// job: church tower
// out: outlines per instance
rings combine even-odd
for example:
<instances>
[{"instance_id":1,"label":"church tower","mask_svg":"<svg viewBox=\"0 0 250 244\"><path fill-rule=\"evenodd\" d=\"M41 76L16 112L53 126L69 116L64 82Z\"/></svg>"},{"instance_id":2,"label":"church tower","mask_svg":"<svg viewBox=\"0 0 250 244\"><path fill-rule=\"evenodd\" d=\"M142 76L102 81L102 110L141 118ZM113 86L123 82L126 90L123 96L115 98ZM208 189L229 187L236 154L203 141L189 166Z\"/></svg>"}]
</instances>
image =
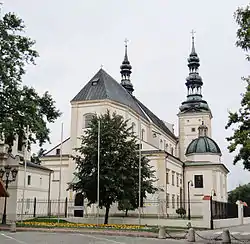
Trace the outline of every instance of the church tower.
<instances>
[{"instance_id":1,"label":"church tower","mask_svg":"<svg viewBox=\"0 0 250 244\"><path fill-rule=\"evenodd\" d=\"M190 142L194 139L198 137L198 129L202 122L208 127L207 134L211 138L211 124L212 114L210 109L206 101L202 97L202 89L203 83L202 79L199 74L200 61L195 49L194 36L192 34L192 47L191 52L188 59L189 75L186 79L186 83L185 84L187 88L187 97L180 107L178 115L179 121L179 154L181 160L184 161L186 160L185 153L188 146Z\"/></svg>"}]
</instances>

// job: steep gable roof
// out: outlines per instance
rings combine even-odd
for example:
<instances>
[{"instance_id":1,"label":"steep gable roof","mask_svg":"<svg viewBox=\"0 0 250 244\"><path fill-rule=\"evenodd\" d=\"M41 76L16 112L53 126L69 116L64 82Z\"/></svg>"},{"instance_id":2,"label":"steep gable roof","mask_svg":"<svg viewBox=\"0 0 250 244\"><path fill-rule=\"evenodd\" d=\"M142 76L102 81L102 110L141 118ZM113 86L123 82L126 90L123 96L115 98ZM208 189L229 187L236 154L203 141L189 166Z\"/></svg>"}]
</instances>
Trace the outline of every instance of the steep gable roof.
<instances>
[{"instance_id":1,"label":"steep gable roof","mask_svg":"<svg viewBox=\"0 0 250 244\"><path fill-rule=\"evenodd\" d=\"M100 69L94 76L82 89L72 100L71 102L79 101L94 100L102 100L109 99L120 103L126 105L131 108L136 112L141 115L144 119L148 120L144 113L143 112L140 107L126 90L124 87L123 87L114 79L107 73L102 69Z\"/></svg>"},{"instance_id":2,"label":"steep gable roof","mask_svg":"<svg viewBox=\"0 0 250 244\"><path fill-rule=\"evenodd\" d=\"M160 119L149 109L135 97L129 93L126 89L101 68L94 76L82 89L72 100L71 102L91 100L102 100L109 99L120 103L126 105L132 109L146 120L149 121L151 120L154 124L174 139L178 139L169 129L161 119Z\"/></svg>"}]
</instances>

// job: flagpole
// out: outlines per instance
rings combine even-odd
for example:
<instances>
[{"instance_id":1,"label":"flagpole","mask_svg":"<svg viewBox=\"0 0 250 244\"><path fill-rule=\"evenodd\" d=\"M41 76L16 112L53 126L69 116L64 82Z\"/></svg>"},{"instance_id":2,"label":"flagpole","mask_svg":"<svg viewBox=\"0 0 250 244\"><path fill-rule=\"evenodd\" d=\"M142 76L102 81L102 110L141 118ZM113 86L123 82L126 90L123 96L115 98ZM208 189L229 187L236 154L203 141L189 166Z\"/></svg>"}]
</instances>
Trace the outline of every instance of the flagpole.
<instances>
[{"instance_id":1,"label":"flagpole","mask_svg":"<svg viewBox=\"0 0 250 244\"><path fill-rule=\"evenodd\" d=\"M138 208L139 212L139 225L141 225L141 142L142 144L141 135L141 120L139 120L139 210Z\"/></svg>"},{"instance_id":2,"label":"flagpole","mask_svg":"<svg viewBox=\"0 0 250 244\"><path fill-rule=\"evenodd\" d=\"M98 151L97 168L97 224L99 224L99 213L100 197L100 120L98 120Z\"/></svg>"},{"instance_id":3,"label":"flagpole","mask_svg":"<svg viewBox=\"0 0 250 244\"><path fill-rule=\"evenodd\" d=\"M21 223L23 223L24 205L25 192L26 188L26 180L27 164L27 150L29 138L28 135L29 137L29 125L27 125L27 144L24 151L24 173L23 184L22 199L21 214Z\"/></svg>"},{"instance_id":4,"label":"flagpole","mask_svg":"<svg viewBox=\"0 0 250 244\"><path fill-rule=\"evenodd\" d=\"M62 153L63 137L63 123L62 121L61 128L61 137L60 152L60 164L59 179L59 188L58 203L58 222L59 224L60 208L61 192L61 186L62 170Z\"/></svg>"}]
</instances>

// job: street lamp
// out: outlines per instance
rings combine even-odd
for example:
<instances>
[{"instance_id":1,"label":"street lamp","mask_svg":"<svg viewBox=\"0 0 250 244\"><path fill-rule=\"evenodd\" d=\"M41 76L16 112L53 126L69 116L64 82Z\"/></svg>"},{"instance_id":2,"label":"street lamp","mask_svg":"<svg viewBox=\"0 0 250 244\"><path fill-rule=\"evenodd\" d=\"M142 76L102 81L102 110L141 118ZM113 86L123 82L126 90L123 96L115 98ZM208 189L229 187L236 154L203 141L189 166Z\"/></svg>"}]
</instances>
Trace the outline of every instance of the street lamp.
<instances>
[{"instance_id":1,"label":"street lamp","mask_svg":"<svg viewBox=\"0 0 250 244\"><path fill-rule=\"evenodd\" d=\"M192 219L191 218L190 205L190 186L193 186L193 182L191 180L189 181L188 182L188 220Z\"/></svg>"},{"instance_id":2,"label":"street lamp","mask_svg":"<svg viewBox=\"0 0 250 244\"><path fill-rule=\"evenodd\" d=\"M0 178L4 181L5 181L6 186L6 191L7 191L9 183L15 181L17 176L18 171L17 169L12 167L9 165L5 165L4 167L0 169ZM4 211L2 219L2 224L6 224L6 213L7 201L7 197L5 197L4 210Z\"/></svg>"},{"instance_id":3,"label":"street lamp","mask_svg":"<svg viewBox=\"0 0 250 244\"><path fill-rule=\"evenodd\" d=\"M211 212L210 221L210 227L212 231L214 229L213 222L213 203L212 205L213 201L213 196L216 196L216 193L214 189L211 190L210 201L210 214Z\"/></svg>"}]
</instances>

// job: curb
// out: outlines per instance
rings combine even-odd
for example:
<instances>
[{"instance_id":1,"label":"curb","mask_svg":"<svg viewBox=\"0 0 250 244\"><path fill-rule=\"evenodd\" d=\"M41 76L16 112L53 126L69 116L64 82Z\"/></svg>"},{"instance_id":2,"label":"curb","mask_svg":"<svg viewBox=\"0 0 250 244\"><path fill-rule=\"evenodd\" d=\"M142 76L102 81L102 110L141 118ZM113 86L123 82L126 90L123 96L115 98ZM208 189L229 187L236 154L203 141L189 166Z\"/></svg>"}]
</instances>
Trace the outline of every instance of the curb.
<instances>
[{"instance_id":1,"label":"curb","mask_svg":"<svg viewBox=\"0 0 250 244\"><path fill-rule=\"evenodd\" d=\"M101 231L96 230L78 229L71 229L53 228L49 229L45 228L31 228L17 227L16 230L18 232L39 232L58 233L72 233L89 234L106 235L115 236L119 236L138 237L153 238L157 238L158 236L158 234L150 232L135 232L119 231L99 230ZM8 227L0 227L0 231L10 231L10 228Z\"/></svg>"}]
</instances>

